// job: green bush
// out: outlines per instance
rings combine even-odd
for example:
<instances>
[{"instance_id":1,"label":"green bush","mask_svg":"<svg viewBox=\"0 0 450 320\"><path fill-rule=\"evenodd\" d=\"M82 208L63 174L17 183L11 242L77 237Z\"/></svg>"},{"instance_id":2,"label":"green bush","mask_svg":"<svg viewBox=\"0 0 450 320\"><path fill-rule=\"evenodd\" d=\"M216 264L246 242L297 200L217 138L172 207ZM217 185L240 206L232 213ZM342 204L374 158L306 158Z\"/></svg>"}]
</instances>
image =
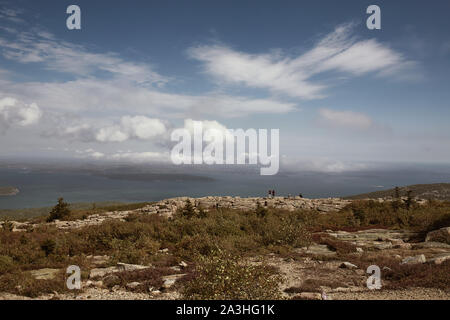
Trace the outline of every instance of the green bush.
<instances>
[{"instance_id":1,"label":"green bush","mask_svg":"<svg viewBox=\"0 0 450 320\"><path fill-rule=\"evenodd\" d=\"M183 296L185 299L218 300L244 300L242 299L257 300L280 299L279 284L281 280L280 276L276 275L274 270L263 265L257 266L241 263L237 257L218 250L215 254L207 257L199 257L199 263L196 269L196 276L184 286Z\"/></svg>"},{"instance_id":2,"label":"green bush","mask_svg":"<svg viewBox=\"0 0 450 320\"><path fill-rule=\"evenodd\" d=\"M12 258L8 256L4 255L0 255L0 274L3 274L13 270L14 266L14 262Z\"/></svg>"},{"instance_id":3,"label":"green bush","mask_svg":"<svg viewBox=\"0 0 450 320\"><path fill-rule=\"evenodd\" d=\"M57 243L53 240L51 239L47 239L43 242L42 242L40 246L43 251L44 251L46 256L48 256L53 253L55 252L56 244Z\"/></svg>"}]
</instances>

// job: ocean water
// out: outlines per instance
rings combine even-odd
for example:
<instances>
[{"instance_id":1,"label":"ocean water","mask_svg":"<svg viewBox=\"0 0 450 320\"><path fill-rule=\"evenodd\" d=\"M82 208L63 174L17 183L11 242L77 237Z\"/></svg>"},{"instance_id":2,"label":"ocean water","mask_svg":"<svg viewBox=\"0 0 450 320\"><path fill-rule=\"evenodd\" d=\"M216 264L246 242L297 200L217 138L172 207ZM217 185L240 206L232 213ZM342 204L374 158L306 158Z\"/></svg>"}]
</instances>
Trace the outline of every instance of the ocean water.
<instances>
[{"instance_id":1,"label":"ocean water","mask_svg":"<svg viewBox=\"0 0 450 320\"><path fill-rule=\"evenodd\" d=\"M83 202L102 202L106 201L123 202L133 202L154 201L177 196L191 196L196 197L212 195L251 196L266 196L268 189L274 189L277 195L297 195L301 193L306 197L314 198L319 197L337 197L374 191L391 188L397 186L413 184L446 182L450 182L450 170L439 168L426 168L402 170L390 170L338 173L315 173L311 172L285 173L274 176L261 176L257 173L209 172L201 174L213 180L183 180L158 178L149 180L128 178L114 179L86 172L72 172L68 173L25 169L10 169L0 168L0 186L13 186L19 188L20 194L13 196L0 196L0 209L13 209L52 206L60 196L70 203Z\"/></svg>"}]
</instances>

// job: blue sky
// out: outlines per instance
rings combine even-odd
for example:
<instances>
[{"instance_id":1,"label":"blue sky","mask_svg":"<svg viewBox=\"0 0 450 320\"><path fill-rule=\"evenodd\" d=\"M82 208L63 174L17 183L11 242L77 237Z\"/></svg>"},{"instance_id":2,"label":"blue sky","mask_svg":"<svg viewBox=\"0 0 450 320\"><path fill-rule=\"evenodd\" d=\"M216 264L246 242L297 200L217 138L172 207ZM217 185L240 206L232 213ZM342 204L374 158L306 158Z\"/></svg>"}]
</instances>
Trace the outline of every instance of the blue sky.
<instances>
[{"instance_id":1,"label":"blue sky","mask_svg":"<svg viewBox=\"0 0 450 320\"><path fill-rule=\"evenodd\" d=\"M344 1L134 1L1 1L0 5L0 141L3 156L32 157L85 157L100 160L112 159L150 161L163 159L167 153L169 130L183 126L186 119L201 120L221 128L279 128L284 164L306 169L337 171L366 168L369 162L450 162L450 94L449 90L450 52L450 3L446 1ZM68 30L65 23L67 6L79 4L82 14L82 30ZM381 30L367 30L365 9L373 3L381 7Z\"/></svg>"}]
</instances>

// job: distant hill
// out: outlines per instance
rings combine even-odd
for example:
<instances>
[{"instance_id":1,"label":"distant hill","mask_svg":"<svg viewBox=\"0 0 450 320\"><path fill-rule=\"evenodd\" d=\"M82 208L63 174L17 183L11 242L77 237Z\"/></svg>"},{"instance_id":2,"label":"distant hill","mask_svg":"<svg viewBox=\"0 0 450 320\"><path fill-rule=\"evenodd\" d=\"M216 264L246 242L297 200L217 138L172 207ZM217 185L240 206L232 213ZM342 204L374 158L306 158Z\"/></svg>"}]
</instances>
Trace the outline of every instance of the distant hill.
<instances>
[{"instance_id":1,"label":"distant hill","mask_svg":"<svg viewBox=\"0 0 450 320\"><path fill-rule=\"evenodd\" d=\"M450 183L438 183L436 184L421 184L399 187L401 196L406 196L407 189L412 191L412 196L424 199L446 200L450 201ZM384 190L368 193L344 197L344 199L372 199L389 197L393 197L395 193L395 188L387 190Z\"/></svg>"}]
</instances>

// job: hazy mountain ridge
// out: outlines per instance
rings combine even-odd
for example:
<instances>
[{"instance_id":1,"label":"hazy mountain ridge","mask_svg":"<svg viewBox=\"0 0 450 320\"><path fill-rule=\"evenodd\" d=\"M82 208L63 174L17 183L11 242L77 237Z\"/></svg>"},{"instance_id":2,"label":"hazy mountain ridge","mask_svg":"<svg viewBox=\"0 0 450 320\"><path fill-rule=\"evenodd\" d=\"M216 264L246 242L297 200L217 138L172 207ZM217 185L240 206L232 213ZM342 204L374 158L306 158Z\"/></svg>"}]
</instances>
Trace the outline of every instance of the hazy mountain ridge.
<instances>
[{"instance_id":1,"label":"hazy mountain ridge","mask_svg":"<svg viewBox=\"0 0 450 320\"><path fill-rule=\"evenodd\" d=\"M450 202L450 183L436 183L434 184L419 184L399 187L400 195L405 196L408 190L412 190L412 196L424 199L446 200ZM380 198L395 197L395 188L391 188L393 189L384 190L361 194L344 197L344 199L350 199L354 200L359 199L375 199Z\"/></svg>"}]
</instances>

